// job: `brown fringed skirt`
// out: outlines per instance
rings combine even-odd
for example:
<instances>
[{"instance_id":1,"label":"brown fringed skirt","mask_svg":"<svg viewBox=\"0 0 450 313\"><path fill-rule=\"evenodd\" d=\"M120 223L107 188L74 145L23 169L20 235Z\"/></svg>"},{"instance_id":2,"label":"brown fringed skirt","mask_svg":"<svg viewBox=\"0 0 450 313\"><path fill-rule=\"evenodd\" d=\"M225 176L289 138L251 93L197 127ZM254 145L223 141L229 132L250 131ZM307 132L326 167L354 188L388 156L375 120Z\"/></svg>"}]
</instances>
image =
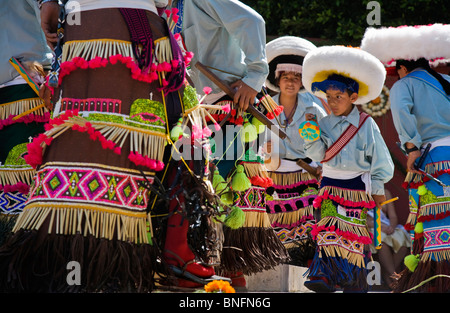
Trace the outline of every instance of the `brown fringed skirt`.
<instances>
[{"instance_id":1,"label":"brown fringed skirt","mask_svg":"<svg viewBox=\"0 0 450 313\"><path fill-rule=\"evenodd\" d=\"M252 185L249 189L243 192L234 192L234 205L242 210L245 214L245 221L241 228L235 229L224 226L224 239L220 270L226 273L233 272L241 273L248 275L271 269L280 264L289 260L289 257L285 247L278 238L272 226L266 211L265 200L265 188Z\"/></svg>"},{"instance_id":2,"label":"brown fringed skirt","mask_svg":"<svg viewBox=\"0 0 450 313\"><path fill-rule=\"evenodd\" d=\"M0 291L5 292L149 292L154 288L156 265L159 252L152 240L150 220L146 211L149 201L149 191L145 186L164 165L163 155L168 131L168 118L163 95L159 88L166 74L163 69L149 73L139 72L134 58L129 31L119 9L102 9L81 12L81 25L66 25L60 77L62 95L44 137L29 147L29 160L37 166L35 180L27 204L14 227L12 236L0 249ZM152 12L146 12L153 38L153 62L170 62L170 45L165 21Z\"/></svg>"}]
</instances>

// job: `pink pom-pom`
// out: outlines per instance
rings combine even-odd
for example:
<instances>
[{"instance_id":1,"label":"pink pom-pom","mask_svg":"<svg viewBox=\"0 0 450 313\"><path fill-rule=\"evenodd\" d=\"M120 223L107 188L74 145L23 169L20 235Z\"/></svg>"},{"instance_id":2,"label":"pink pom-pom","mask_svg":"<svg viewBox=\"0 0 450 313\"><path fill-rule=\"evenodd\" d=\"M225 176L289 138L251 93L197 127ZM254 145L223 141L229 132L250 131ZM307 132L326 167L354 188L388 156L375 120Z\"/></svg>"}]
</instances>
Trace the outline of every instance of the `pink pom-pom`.
<instances>
[{"instance_id":1,"label":"pink pom-pom","mask_svg":"<svg viewBox=\"0 0 450 313\"><path fill-rule=\"evenodd\" d=\"M212 132L210 129L211 128L205 127L204 127L203 131L203 135L204 137L208 137L211 136Z\"/></svg>"},{"instance_id":2,"label":"pink pom-pom","mask_svg":"<svg viewBox=\"0 0 450 313\"><path fill-rule=\"evenodd\" d=\"M221 129L220 125L218 123L214 123L215 130L218 131Z\"/></svg>"},{"instance_id":3,"label":"pink pom-pom","mask_svg":"<svg viewBox=\"0 0 450 313\"><path fill-rule=\"evenodd\" d=\"M161 161L156 161L156 164L155 171L160 171L164 169L164 163Z\"/></svg>"},{"instance_id":4,"label":"pink pom-pom","mask_svg":"<svg viewBox=\"0 0 450 313\"><path fill-rule=\"evenodd\" d=\"M51 145L51 141L52 142L54 138L53 137L49 137L44 140L44 141L47 146Z\"/></svg>"},{"instance_id":5,"label":"pink pom-pom","mask_svg":"<svg viewBox=\"0 0 450 313\"><path fill-rule=\"evenodd\" d=\"M121 147L118 146L114 148L113 152L116 154L120 155L121 153Z\"/></svg>"},{"instance_id":6,"label":"pink pom-pom","mask_svg":"<svg viewBox=\"0 0 450 313\"><path fill-rule=\"evenodd\" d=\"M114 65L119 61L120 55L111 55L109 59L110 63Z\"/></svg>"},{"instance_id":7,"label":"pink pom-pom","mask_svg":"<svg viewBox=\"0 0 450 313\"><path fill-rule=\"evenodd\" d=\"M146 163L148 168L153 169L155 169L157 164L156 165L156 161L152 159L149 159L147 156L146 159L147 157Z\"/></svg>"},{"instance_id":8,"label":"pink pom-pom","mask_svg":"<svg viewBox=\"0 0 450 313\"><path fill-rule=\"evenodd\" d=\"M209 87L207 86L203 88L203 92L207 95L209 95L212 91L213 90Z\"/></svg>"},{"instance_id":9,"label":"pink pom-pom","mask_svg":"<svg viewBox=\"0 0 450 313\"><path fill-rule=\"evenodd\" d=\"M230 104L226 104L226 105L221 106L221 110L222 110L228 113L230 112Z\"/></svg>"},{"instance_id":10,"label":"pink pom-pom","mask_svg":"<svg viewBox=\"0 0 450 313\"><path fill-rule=\"evenodd\" d=\"M179 61L177 60L173 60L171 61L172 65L172 68L177 68L179 64Z\"/></svg>"}]
</instances>

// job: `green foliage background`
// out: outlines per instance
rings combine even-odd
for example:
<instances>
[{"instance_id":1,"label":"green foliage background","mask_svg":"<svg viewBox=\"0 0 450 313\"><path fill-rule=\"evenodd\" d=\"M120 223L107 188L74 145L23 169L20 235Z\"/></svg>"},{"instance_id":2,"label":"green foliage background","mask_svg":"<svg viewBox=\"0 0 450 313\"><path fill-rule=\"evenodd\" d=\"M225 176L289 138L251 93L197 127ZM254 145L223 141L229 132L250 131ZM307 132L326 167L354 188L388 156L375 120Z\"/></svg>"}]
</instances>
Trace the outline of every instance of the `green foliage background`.
<instances>
[{"instance_id":1,"label":"green foliage background","mask_svg":"<svg viewBox=\"0 0 450 313\"><path fill-rule=\"evenodd\" d=\"M317 44L338 44L359 46L365 30L368 26L367 21L367 15L372 11L366 7L370 0L358 1L340 0L241 0L255 10L266 20L266 31L268 38L286 35L293 35L307 38ZM450 23L450 5L448 0L380 0L381 15L381 26L422 25L437 23Z\"/></svg>"}]
</instances>

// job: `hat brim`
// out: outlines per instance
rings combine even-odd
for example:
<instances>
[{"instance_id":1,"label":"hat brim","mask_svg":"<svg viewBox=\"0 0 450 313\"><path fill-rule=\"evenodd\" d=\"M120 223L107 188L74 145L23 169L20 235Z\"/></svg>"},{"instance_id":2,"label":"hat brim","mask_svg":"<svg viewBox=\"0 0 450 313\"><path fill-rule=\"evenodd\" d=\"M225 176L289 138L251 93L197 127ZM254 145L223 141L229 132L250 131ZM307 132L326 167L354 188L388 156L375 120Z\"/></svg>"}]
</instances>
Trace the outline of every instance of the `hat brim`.
<instances>
[{"instance_id":1,"label":"hat brim","mask_svg":"<svg viewBox=\"0 0 450 313\"><path fill-rule=\"evenodd\" d=\"M283 36L270 41L266 46L266 53L269 66L269 73L266 82L266 86L270 89L278 93L280 89L276 85L275 72L276 68L279 63L292 63L302 65L305 56L312 50L317 48L314 44L307 40L296 36Z\"/></svg>"},{"instance_id":2,"label":"hat brim","mask_svg":"<svg viewBox=\"0 0 450 313\"><path fill-rule=\"evenodd\" d=\"M325 81L330 75L335 74L341 75L355 80L359 84L358 98L355 104L360 104L368 102L378 97L384 84L386 76L386 71L384 65L376 58L367 52L360 50L362 49L340 46L322 46L307 54L303 63L303 72L302 79L304 87L310 92L319 97L326 99L326 93L320 90L316 91L312 91L312 84Z\"/></svg>"},{"instance_id":3,"label":"hat brim","mask_svg":"<svg viewBox=\"0 0 450 313\"><path fill-rule=\"evenodd\" d=\"M403 26L397 27L367 28L361 42L361 49L370 53L379 59L386 66L395 66L395 60L417 60L423 57L431 62L429 63L437 65L442 62L447 62L450 57L450 25L436 23L432 25Z\"/></svg>"}]
</instances>

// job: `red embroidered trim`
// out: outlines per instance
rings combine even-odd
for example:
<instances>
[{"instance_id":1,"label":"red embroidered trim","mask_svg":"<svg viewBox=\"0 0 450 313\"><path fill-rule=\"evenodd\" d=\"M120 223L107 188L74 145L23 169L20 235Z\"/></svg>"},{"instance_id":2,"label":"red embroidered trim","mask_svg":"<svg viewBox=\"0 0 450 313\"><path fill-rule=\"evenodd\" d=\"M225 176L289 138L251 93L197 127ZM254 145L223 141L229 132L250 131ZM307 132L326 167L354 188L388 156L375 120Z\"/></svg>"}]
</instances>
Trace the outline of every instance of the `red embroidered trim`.
<instances>
[{"instance_id":1,"label":"red embroidered trim","mask_svg":"<svg viewBox=\"0 0 450 313\"><path fill-rule=\"evenodd\" d=\"M121 107L122 101L118 99L102 98L90 98L82 99L66 98L62 98L61 103L61 110L64 111L71 110L88 111L92 111L114 113L121 113Z\"/></svg>"}]
</instances>

